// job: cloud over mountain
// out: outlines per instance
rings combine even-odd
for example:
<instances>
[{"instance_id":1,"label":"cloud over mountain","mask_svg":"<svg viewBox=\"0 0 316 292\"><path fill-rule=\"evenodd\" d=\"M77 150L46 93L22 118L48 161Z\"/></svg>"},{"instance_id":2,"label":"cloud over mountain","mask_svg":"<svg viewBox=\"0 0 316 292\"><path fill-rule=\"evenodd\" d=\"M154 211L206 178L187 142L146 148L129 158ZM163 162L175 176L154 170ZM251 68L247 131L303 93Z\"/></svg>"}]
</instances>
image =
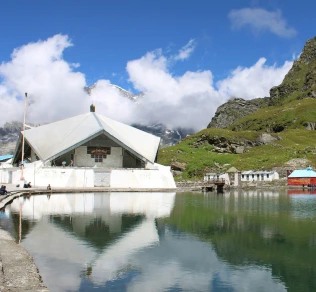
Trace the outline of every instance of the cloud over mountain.
<instances>
[{"instance_id":1,"label":"cloud over mountain","mask_svg":"<svg viewBox=\"0 0 316 292\"><path fill-rule=\"evenodd\" d=\"M126 123L135 123L150 124L161 121L170 127L192 127L198 130L205 127L218 107L232 96L236 96L249 99L261 96L268 96L270 87L280 84L293 63L289 61L280 66L275 65L267 66L265 58L260 58L253 66L236 68L224 79L214 84L213 75L210 70L200 71L188 71L179 76L172 74L172 67L175 60L174 56L164 55L160 49L148 53L138 59L127 62L126 70L129 76L129 80L134 89L145 92L144 96L136 103L120 94L116 88L110 85L110 80L99 80L89 97L83 90L86 83L85 74L80 72L77 64L68 63L63 57L63 51L73 45L67 35L56 35L46 40L27 44L14 50L11 56L11 60L0 65L0 106L5 114L0 116L0 123L13 120L22 120L23 100L24 92L28 92L32 104L29 107L27 121L31 123L38 123L49 122L87 112L88 107L92 101L96 104L98 112ZM186 46L179 50L179 61L188 58L194 49L195 43L192 39Z\"/></svg>"}]
</instances>

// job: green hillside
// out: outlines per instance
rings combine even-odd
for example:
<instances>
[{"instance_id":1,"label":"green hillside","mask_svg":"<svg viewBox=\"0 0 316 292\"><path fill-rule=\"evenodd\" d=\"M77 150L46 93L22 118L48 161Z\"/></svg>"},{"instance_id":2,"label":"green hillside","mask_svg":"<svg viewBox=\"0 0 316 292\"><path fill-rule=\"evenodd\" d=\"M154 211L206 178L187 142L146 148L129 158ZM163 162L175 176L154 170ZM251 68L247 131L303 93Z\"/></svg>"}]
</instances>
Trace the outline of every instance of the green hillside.
<instances>
[{"instance_id":1,"label":"green hillside","mask_svg":"<svg viewBox=\"0 0 316 292\"><path fill-rule=\"evenodd\" d=\"M271 135L280 139L270 144L254 146L248 149L247 152L241 154L225 153L221 153L215 152L215 146L210 143L215 137L220 140L221 138L229 143L257 143L260 132L252 131L242 131L236 132L225 129L218 129L213 128L209 129L205 129L193 135L189 136L175 146L161 149L158 156L158 162L165 165L170 165L175 162L185 163L186 167L182 174L175 176L176 180L189 179L197 179L202 177L205 172L210 172L214 171L219 172L224 171L233 166L240 170L269 169L276 167L284 167L285 163L294 158L304 158L309 160L311 165L316 167L316 131L309 131L302 129L292 129L273 134Z\"/></svg>"},{"instance_id":2,"label":"green hillside","mask_svg":"<svg viewBox=\"0 0 316 292\"><path fill-rule=\"evenodd\" d=\"M274 132L279 132L285 129L305 129L308 123L316 123L316 98L307 98L305 99L292 101L287 103L280 106L272 106L263 108L254 113L247 116L232 124L229 128L234 131L245 130L265 131Z\"/></svg>"}]
</instances>

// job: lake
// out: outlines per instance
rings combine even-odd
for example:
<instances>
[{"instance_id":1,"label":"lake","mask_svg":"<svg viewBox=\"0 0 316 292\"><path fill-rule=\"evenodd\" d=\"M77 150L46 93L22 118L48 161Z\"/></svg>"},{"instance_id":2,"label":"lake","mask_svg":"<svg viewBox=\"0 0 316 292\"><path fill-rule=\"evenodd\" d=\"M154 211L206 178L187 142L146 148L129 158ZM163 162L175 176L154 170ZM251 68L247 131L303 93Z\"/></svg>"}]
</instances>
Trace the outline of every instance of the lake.
<instances>
[{"instance_id":1,"label":"lake","mask_svg":"<svg viewBox=\"0 0 316 292\"><path fill-rule=\"evenodd\" d=\"M16 199L0 213L0 226L10 232L17 242L24 246L33 257L45 284L52 291L265 291L316 291L316 195L308 192L279 190L249 191L234 191L218 194L214 192L204 193L101 193L40 195Z\"/></svg>"}]
</instances>

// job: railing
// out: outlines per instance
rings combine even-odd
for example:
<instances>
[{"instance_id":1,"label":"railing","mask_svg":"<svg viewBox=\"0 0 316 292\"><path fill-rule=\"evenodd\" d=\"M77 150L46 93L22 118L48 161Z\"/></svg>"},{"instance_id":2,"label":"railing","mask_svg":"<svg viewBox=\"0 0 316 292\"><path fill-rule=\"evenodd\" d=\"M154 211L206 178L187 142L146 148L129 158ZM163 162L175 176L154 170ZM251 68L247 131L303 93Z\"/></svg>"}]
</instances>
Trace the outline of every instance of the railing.
<instances>
[{"instance_id":1,"label":"railing","mask_svg":"<svg viewBox=\"0 0 316 292\"><path fill-rule=\"evenodd\" d=\"M209 178L208 180L204 181L204 183L217 184L225 184L225 178Z\"/></svg>"}]
</instances>

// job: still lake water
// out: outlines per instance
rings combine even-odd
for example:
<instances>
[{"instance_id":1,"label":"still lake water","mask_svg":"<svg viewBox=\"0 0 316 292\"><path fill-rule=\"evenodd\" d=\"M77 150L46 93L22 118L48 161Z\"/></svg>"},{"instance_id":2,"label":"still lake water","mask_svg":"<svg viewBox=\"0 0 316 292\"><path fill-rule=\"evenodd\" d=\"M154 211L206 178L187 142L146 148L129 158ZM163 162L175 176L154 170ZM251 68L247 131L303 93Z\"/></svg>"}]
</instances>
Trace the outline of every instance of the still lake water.
<instances>
[{"instance_id":1,"label":"still lake water","mask_svg":"<svg viewBox=\"0 0 316 292\"><path fill-rule=\"evenodd\" d=\"M316 291L316 195L291 191L274 191L258 191L228 192L223 194L209 193L122 193L58 194L50 196L44 195L17 199L0 214L0 226L10 232L32 255L44 281L51 291L296 291Z\"/></svg>"}]
</instances>

